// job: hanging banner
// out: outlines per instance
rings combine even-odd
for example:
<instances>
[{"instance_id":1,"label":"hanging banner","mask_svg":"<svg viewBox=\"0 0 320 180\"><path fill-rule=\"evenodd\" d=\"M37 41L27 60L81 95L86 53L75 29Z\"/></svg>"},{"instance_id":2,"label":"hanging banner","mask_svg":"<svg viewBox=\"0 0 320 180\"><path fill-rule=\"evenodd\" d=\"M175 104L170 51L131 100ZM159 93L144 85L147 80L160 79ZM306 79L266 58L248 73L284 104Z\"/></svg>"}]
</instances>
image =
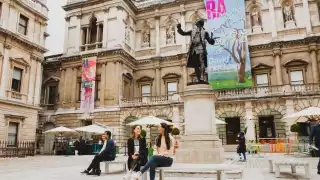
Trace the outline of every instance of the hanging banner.
<instances>
[{"instance_id":1,"label":"hanging banner","mask_svg":"<svg viewBox=\"0 0 320 180\"><path fill-rule=\"evenodd\" d=\"M208 78L211 85L214 89L239 88L248 87L252 87L252 79L250 58L249 53L247 36L245 30L245 0L204 0L207 14L207 32L213 32L215 37L219 37L213 46L209 45L207 46L208 58Z\"/></svg>"},{"instance_id":2,"label":"hanging banner","mask_svg":"<svg viewBox=\"0 0 320 180\"><path fill-rule=\"evenodd\" d=\"M82 61L82 73L81 92L81 111L85 113L89 113L93 111L94 109L94 100L96 72L96 63L97 57L87 57L89 58L84 58Z\"/></svg>"}]
</instances>

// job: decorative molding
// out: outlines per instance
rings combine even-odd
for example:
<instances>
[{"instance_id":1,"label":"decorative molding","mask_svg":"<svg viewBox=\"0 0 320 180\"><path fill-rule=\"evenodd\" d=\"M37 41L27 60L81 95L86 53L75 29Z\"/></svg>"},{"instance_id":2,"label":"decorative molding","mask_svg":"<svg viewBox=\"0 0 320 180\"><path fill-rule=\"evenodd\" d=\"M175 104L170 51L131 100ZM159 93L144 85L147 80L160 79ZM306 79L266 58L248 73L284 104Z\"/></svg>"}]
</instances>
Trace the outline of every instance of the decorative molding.
<instances>
[{"instance_id":1,"label":"decorative molding","mask_svg":"<svg viewBox=\"0 0 320 180\"><path fill-rule=\"evenodd\" d=\"M65 16L65 21L69 22L71 17L72 16L67 16L66 18Z\"/></svg>"},{"instance_id":2,"label":"decorative molding","mask_svg":"<svg viewBox=\"0 0 320 180\"><path fill-rule=\"evenodd\" d=\"M60 78L55 76L52 76L48 78L42 83L45 84L50 81L51 81L51 80L55 82L59 82L60 80Z\"/></svg>"},{"instance_id":3,"label":"decorative molding","mask_svg":"<svg viewBox=\"0 0 320 180\"><path fill-rule=\"evenodd\" d=\"M283 66L286 67L293 67L302 66L306 66L310 63L308 61L301 59L294 59L290 60L286 62L285 62Z\"/></svg>"},{"instance_id":4,"label":"decorative molding","mask_svg":"<svg viewBox=\"0 0 320 180\"><path fill-rule=\"evenodd\" d=\"M77 19L82 19L83 14L81 13L76 15Z\"/></svg>"},{"instance_id":5,"label":"decorative molding","mask_svg":"<svg viewBox=\"0 0 320 180\"><path fill-rule=\"evenodd\" d=\"M127 79L131 81L133 80L133 75L132 74L127 72L128 73L123 73L123 76Z\"/></svg>"},{"instance_id":6,"label":"decorative molding","mask_svg":"<svg viewBox=\"0 0 320 180\"><path fill-rule=\"evenodd\" d=\"M162 78L163 79L178 79L182 76L181 75L174 73L169 73L165 74Z\"/></svg>"},{"instance_id":7,"label":"decorative molding","mask_svg":"<svg viewBox=\"0 0 320 180\"><path fill-rule=\"evenodd\" d=\"M253 70L257 70L268 69L272 69L273 67L274 66L270 65L264 63L260 63L252 67Z\"/></svg>"},{"instance_id":8,"label":"decorative molding","mask_svg":"<svg viewBox=\"0 0 320 180\"><path fill-rule=\"evenodd\" d=\"M145 82L151 82L155 79L148 76L144 76L136 80L138 83Z\"/></svg>"},{"instance_id":9,"label":"decorative molding","mask_svg":"<svg viewBox=\"0 0 320 180\"><path fill-rule=\"evenodd\" d=\"M25 59L21 57L15 58L10 57L9 59L13 62L14 62L23 66L27 68L31 66L30 65Z\"/></svg>"},{"instance_id":10,"label":"decorative molding","mask_svg":"<svg viewBox=\"0 0 320 180\"><path fill-rule=\"evenodd\" d=\"M277 48L278 49L273 49L273 56L281 56L282 54L282 52L280 48L279 49Z\"/></svg>"},{"instance_id":11,"label":"decorative molding","mask_svg":"<svg viewBox=\"0 0 320 180\"><path fill-rule=\"evenodd\" d=\"M12 47L9 43L4 43L4 48L10 50Z\"/></svg>"},{"instance_id":12,"label":"decorative molding","mask_svg":"<svg viewBox=\"0 0 320 180\"><path fill-rule=\"evenodd\" d=\"M118 11L121 10L121 11L125 11L125 8L120 5L117 5L116 7Z\"/></svg>"}]
</instances>

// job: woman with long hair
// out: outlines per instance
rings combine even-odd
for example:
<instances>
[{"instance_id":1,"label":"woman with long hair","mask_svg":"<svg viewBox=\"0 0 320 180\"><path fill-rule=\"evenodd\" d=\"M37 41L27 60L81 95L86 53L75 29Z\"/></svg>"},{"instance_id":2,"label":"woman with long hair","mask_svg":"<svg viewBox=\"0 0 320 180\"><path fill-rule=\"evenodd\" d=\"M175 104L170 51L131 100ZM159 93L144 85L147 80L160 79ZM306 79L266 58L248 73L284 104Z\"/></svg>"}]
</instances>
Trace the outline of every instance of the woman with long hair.
<instances>
[{"instance_id":1,"label":"woman with long hair","mask_svg":"<svg viewBox=\"0 0 320 180\"><path fill-rule=\"evenodd\" d=\"M158 167L169 167L173 164L173 160L172 157L174 153L174 139L170 134L171 130L167 124L165 123L161 123L159 129L159 134L156 138L155 144L154 151L153 155L142 169L136 173L132 175L133 178L138 180L142 175L144 173L150 168L150 180L155 180L155 173L156 173L155 169Z\"/></svg>"},{"instance_id":2,"label":"woman with long hair","mask_svg":"<svg viewBox=\"0 0 320 180\"><path fill-rule=\"evenodd\" d=\"M145 165L147 161L147 153L146 140L145 138L141 136L141 129L142 129L141 125L136 125L132 127L131 136L128 140L127 142L128 154L128 167L129 171L126 176L123 177L124 180L128 180L130 177L132 172L135 171L135 172L139 171L141 166Z\"/></svg>"}]
</instances>

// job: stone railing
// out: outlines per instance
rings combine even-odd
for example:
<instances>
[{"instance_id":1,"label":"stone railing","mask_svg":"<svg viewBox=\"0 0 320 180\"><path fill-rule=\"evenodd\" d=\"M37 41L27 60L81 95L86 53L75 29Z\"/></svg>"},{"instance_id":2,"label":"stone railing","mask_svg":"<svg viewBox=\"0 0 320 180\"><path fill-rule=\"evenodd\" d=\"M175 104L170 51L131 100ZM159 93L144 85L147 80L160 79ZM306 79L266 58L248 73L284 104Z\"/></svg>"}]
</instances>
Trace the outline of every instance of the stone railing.
<instances>
[{"instance_id":1,"label":"stone railing","mask_svg":"<svg viewBox=\"0 0 320 180\"><path fill-rule=\"evenodd\" d=\"M320 84L307 84L303 85L292 85L294 86L288 85L277 86L259 87L243 88L235 89L215 90L211 91L216 94L218 101L244 100L251 99L255 99L276 97L306 95L315 95L320 94ZM177 103L181 103L183 102L181 97L184 93L179 93L179 94L159 96L143 97L136 97L132 99L121 99L121 107L133 107L138 106L157 105Z\"/></svg>"},{"instance_id":2,"label":"stone railing","mask_svg":"<svg viewBox=\"0 0 320 180\"><path fill-rule=\"evenodd\" d=\"M88 1L86 0L67 0L67 5L68 5L81 2Z\"/></svg>"},{"instance_id":3,"label":"stone railing","mask_svg":"<svg viewBox=\"0 0 320 180\"><path fill-rule=\"evenodd\" d=\"M181 96L178 94L175 94L171 95L155 96L141 97L137 97L130 99L122 99L120 105L123 107L139 106L152 105L159 105L176 103L180 103L181 101Z\"/></svg>"},{"instance_id":4,"label":"stone railing","mask_svg":"<svg viewBox=\"0 0 320 180\"><path fill-rule=\"evenodd\" d=\"M19 93L21 92L11 91L7 91L7 95L8 99L16 100L26 103L27 99L27 95L25 94Z\"/></svg>"},{"instance_id":5,"label":"stone railing","mask_svg":"<svg viewBox=\"0 0 320 180\"><path fill-rule=\"evenodd\" d=\"M102 42L97 42L95 43L83 45L80 46L82 52L83 51L87 51L97 49L102 48Z\"/></svg>"},{"instance_id":6,"label":"stone railing","mask_svg":"<svg viewBox=\"0 0 320 180\"><path fill-rule=\"evenodd\" d=\"M48 10L44 5L46 4L46 0L20 0L22 3L33 9L46 17L48 17Z\"/></svg>"}]
</instances>

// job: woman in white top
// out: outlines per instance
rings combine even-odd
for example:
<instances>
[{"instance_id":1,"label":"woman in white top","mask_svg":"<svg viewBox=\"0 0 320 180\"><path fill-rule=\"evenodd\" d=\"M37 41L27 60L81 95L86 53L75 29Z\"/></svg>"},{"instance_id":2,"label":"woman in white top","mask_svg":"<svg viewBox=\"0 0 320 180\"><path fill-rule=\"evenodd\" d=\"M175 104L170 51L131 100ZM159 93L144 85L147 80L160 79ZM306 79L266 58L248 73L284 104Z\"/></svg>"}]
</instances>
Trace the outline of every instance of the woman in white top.
<instances>
[{"instance_id":1,"label":"woman in white top","mask_svg":"<svg viewBox=\"0 0 320 180\"><path fill-rule=\"evenodd\" d=\"M156 139L156 144L154 150L153 156L149 159L147 163L143 168L143 169L135 174L132 175L133 178L137 179L150 168L150 180L155 180L155 173L156 173L155 169L158 167L169 167L173 164L173 160L172 158L174 151L174 138L169 134L171 130L170 130L169 126L165 123L161 123L160 127L159 128L159 134Z\"/></svg>"}]
</instances>

